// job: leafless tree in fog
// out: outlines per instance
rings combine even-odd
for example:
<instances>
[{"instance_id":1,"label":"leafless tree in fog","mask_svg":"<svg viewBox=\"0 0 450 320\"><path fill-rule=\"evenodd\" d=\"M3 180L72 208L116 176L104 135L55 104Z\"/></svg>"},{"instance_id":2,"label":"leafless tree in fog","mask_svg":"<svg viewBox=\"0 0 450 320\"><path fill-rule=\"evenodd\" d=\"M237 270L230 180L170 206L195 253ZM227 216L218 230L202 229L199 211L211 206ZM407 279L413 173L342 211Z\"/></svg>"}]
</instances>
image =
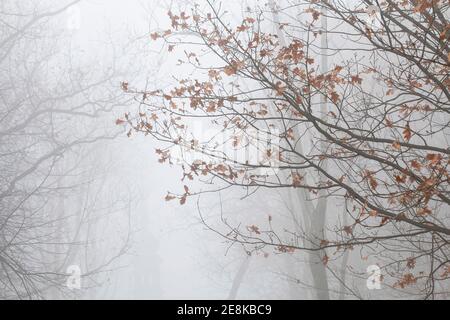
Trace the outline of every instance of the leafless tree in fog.
<instances>
[{"instance_id":1,"label":"leafless tree in fog","mask_svg":"<svg viewBox=\"0 0 450 320\"><path fill-rule=\"evenodd\" d=\"M0 5L0 67L2 76L0 85L0 299L60 298L69 292L66 287L67 268L70 264L89 259L83 267L83 277L87 278L102 270L116 257L123 254L124 246L111 255L87 256L92 239L89 230L95 228L95 222L110 210L126 205L118 199L105 211L106 202L94 196L101 190L105 167L101 167L102 146L117 135L117 130L112 130L102 116L124 102L113 89L119 85L114 68L105 69L99 66L87 65L72 56L65 26L64 13L79 1L52 2L40 1L2 1Z\"/></svg>"}]
</instances>

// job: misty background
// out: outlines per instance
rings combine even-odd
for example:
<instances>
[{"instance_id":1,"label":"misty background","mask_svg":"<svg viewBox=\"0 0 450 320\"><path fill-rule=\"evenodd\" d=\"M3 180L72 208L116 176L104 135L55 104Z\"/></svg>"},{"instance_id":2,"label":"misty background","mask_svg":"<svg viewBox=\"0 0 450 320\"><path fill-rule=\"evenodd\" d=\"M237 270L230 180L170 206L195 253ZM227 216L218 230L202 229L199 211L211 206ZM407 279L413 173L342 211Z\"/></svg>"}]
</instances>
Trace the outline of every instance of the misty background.
<instances>
[{"instance_id":1,"label":"misty background","mask_svg":"<svg viewBox=\"0 0 450 320\"><path fill-rule=\"evenodd\" d=\"M129 218L129 242L127 250L111 267L112 271L104 275L107 282L82 294L92 298L158 299L203 298L225 298L230 288L229 277L224 277L223 270L233 271L233 258L227 257L222 249L221 239L203 234L205 229L199 221L194 203L184 207L163 201L167 191L173 189L179 180L179 173L172 168L159 164L154 151L157 146L148 139L136 136L128 139L125 131L106 147L105 161L114 165L109 175L115 177L105 188L106 194L112 189L122 189L130 198L130 208L112 223L121 225ZM120 81L131 81L136 87L140 84L155 84L163 82L170 76L163 65L172 63L166 55L159 56L158 48L153 48L149 40L150 30L157 29L159 25L167 23L167 11L182 2L148 1L95 0L82 2L76 7L79 12L79 27L72 30L72 43L77 53L91 59L91 63L99 62L107 68L109 63L116 64L121 70L122 78L117 78L115 90L120 89ZM115 119L122 113L129 110L126 103L117 108L115 115L111 114L104 116L115 130ZM104 238L114 239L118 234L113 231Z\"/></svg>"},{"instance_id":2,"label":"misty background","mask_svg":"<svg viewBox=\"0 0 450 320\"><path fill-rule=\"evenodd\" d=\"M86 0L78 1L1 1L2 53L1 67L5 76L2 85L2 203L3 242L11 262L2 256L3 270L0 298L89 299L223 299L231 296L243 298L286 298L286 281L276 262L268 266L266 257L253 257L251 271L247 272L247 254L242 248L230 247L222 238L207 230L200 220L196 203L190 202L184 206L163 201L167 192L179 186L179 172L177 168L159 164L155 152L157 145L151 140L141 136L126 137L126 132L115 124L116 118L133 109L133 99L122 94L121 83L126 81L138 86L169 84L171 67L178 60L150 42L150 33L168 24L167 12L189 5L190 1ZM267 210L269 203L258 205L258 199L239 203L240 194L227 192L221 199L217 194L201 201L207 213L218 217L220 201L231 214L236 210L250 216L259 210ZM81 289L66 289L67 275L73 271L73 266L82 273ZM29 225L16 234L14 227L26 220ZM245 278L238 276L238 288L232 284L240 270L245 272ZM236 2L238 13L244 4Z\"/></svg>"},{"instance_id":3,"label":"misty background","mask_svg":"<svg viewBox=\"0 0 450 320\"><path fill-rule=\"evenodd\" d=\"M168 88L175 83L174 75L189 77L190 69L174 68L185 55L181 48L169 53L165 44L152 41L151 33L165 31L170 24L167 11L189 11L193 1L145 0L18 1L6 0L0 3L0 68L2 76L0 83L0 211L0 249L0 299L31 298L54 299L302 299L324 298L313 284L312 274L319 274L310 264L312 257L305 254L283 254L275 250L265 249L250 253L246 247L227 241L211 229L222 229L224 221L237 224L241 222L248 226L271 222L283 231L298 223L296 213L301 205L290 190L261 190L254 194L238 188L205 194L182 205L177 201L165 201L166 194L182 190L181 171L177 165L161 164L155 151L161 145L149 137L129 133L127 128L117 123L117 119L137 110L139 103L132 95L124 94L124 86L141 89ZM328 298L383 298L383 290L366 291L366 267L376 262L360 260L369 253L356 250L335 258L339 275L329 275ZM275 5L273 1L233 1L223 1L233 22L239 23L248 8L260 6L268 10ZM74 269L81 272L80 288L69 288L66 281ZM329 210L340 214L344 211L342 202L330 202ZM343 281L350 260L355 275L346 285ZM355 45L329 37L333 46ZM271 20L265 26L269 32L278 31ZM353 54L347 51L335 58L345 60ZM194 183L190 187L202 190L202 184ZM198 1L200 7L207 2Z\"/></svg>"}]
</instances>

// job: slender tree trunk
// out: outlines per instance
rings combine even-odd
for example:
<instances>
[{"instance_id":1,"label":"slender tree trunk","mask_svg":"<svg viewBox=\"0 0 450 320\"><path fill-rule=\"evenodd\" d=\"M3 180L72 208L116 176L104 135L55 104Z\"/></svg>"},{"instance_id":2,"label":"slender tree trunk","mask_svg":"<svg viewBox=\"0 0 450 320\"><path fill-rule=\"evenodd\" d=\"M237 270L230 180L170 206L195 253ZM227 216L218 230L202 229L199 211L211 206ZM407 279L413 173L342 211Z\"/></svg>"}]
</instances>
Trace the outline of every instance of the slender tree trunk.
<instances>
[{"instance_id":1,"label":"slender tree trunk","mask_svg":"<svg viewBox=\"0 0 450 320\"><path fill-rule=\"evenodd\" d=\"M317 291L317 299L324 300L330 299L326 267L322 260L326 254L325 250L318 252L310 252L310 261L312 272L312 274ZM321 190L318 194L319 198L317 205L312 217L310 217L311 223L311 230L314 237L320 239L325 239L325 234L326 216L328 204L326 195L326 191ZM321 71L323 75L328 71L328 61L327 16L326 18L327 12L323 6L322 10L321 25L322 32L321 39ZM321 97L321 113L323 118L327 113L327 99L324 94ZM327 161L326 159L322 162L321 167L326 170L327 168ZM323 142L320 147L323 152L326 148L326 146Z\"/></svg>"},{"instance_id":2,"label":"slender tree trunk","mask_svg":"<svg viewBox=\"0 0 450 320\"><path fill-rule=\"evenodd\" d=\"M309 198L307 192L303 189L298 190L293 190L293 194L290 201L294 209L299 208L300 214L303 218L307 234L315 238L324 239L324 232L327 207L327 199L323 191L319 193L319 199L315 209ZM322 261L323 257L327 252L309 252L309 266L312 277L312 285L315 289L314 298L322 300L327 300L330 298L326 268ZM322 9L322 32L321 45L322 49L321 56L321 70L323 74L328 71L327 46L328 48L326 10ZM270 4L274 20L277 33L282 46L287 46L286 41L284 36L279 27L280 23L276 7L275 1L271 0ZM327 104L326 97L321 97L321 113L325 116L327 109ZM289 275L293 278L297 278L299 272L295 272L295 274ZM321 166L326 169L326 161L324 161ZM299 226L296 226L296 231L300 232ZM298 148L302 149L302 146L299 144ZM322 144L321 149L326 148ZM303 149L298 151L302 153Z\"/></svg>"},{"instance_id":3,"label":"slender tree trunk","mask_svg":"<svg viewBox=\"0 0 450 320\"><path fill-rule=\"evenodd\" d=\"M251 256L247 255L242 262L235 276L227 299L230 300L235 300L237 296L240 287L244 278L244 277L248 270L250 262Z\"/></svg>"},{"instance_id":4,"label":"slender tree trunk","mask_svg":"<svg viewBox=\"0 0 450 320\"><path fill-rule=\"evenodd\" d=\"M345 250L344 254L342 258L341 267L339 274L340 286L339 295L338 299L341 300L345 300L347 290L346 285L346 279L347 269L349 257L349 250ZM343 217L343 224L347 226L348 220L348 218L346 212L345 206L344 206L342 215Z\"/></svg>"}]
</instances>

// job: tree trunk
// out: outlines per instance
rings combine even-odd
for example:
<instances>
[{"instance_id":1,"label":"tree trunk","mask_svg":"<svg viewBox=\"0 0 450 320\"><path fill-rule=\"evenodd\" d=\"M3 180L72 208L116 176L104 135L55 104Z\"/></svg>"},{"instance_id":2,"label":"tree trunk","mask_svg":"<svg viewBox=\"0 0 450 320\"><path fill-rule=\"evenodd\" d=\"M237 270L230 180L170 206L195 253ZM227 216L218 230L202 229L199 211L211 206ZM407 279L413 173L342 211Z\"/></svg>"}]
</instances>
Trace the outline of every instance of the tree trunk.
<instances>
[{"instance_id":1,"label":"tree trunk","mask_svg":"<svg viewBox=\"0 0 450 320\"><path fill-rule=\"evenodd\" d=\"M240 287L242 283L244 277L249 267L249 265L251 257L247 255L242 262L234 278L231 289L228 296L227 300L235 300L237 296Z\"/></svg>"},{"instance_id":2,"label":"tree trunk","mask_svg":"<svg viewBox=\"0 0 450 320\"><path fill-rule=\"evenodd\" d=\"M319 192L319 200L315 208L311 202L306 191L303 188L298 191L295 189L290 200L294 209L299 207L300 211L298 217L294 217L295 221L302 219L305 225L307 234L313 238L324 239L324 231L327 206L327 200L324 196L324 192ZM325 300L329 300L329 291L326 267L321 260L326 252L309 252L309 266L313 281L312 285L315 290L314 294L316 299ZM328 45L327 36L327 27L326 12L323 8L322 15L322 32L321 45L322 49L321 56L321 69L322 73L328 72L328 66L327 49ZM276 31L282 46L287 46L286 41L284 36L279 27L280 22L276 7L275 1L271 0L270 4L274 20ZM321 111L322 115L326 114L327 104L326 97L321 97ZM298 275L298 271L289 276L295 279ZM296 226L296 232L300 231L300 226ZM326 167L325 160L321 166ZM303 148L299 143L299 149ZM326 147L322 145L321 148L323 149ZM302 149L298 151L302 154Z\"/></svg>"}]
</instances>

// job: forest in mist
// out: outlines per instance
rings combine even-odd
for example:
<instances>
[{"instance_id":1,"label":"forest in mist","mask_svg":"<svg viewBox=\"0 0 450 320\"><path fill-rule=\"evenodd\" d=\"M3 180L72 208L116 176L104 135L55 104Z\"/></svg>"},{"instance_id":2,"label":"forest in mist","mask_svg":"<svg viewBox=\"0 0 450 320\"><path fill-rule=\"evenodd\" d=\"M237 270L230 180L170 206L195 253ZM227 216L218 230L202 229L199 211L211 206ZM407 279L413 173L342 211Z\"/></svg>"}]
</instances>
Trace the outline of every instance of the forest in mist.
<instances>
[{"instance_id":1,"label":"forest in mist","mask_svg":"<svg viewBox=\"0 0 450 320\"><path fill-rule=\"evenodd\" d=\"M446 0L226 0L0 0L0 300L123 299L198 299L369 300L373 299L450 300L450 42L450 2Z\"/></svg>"}]
</instances>

